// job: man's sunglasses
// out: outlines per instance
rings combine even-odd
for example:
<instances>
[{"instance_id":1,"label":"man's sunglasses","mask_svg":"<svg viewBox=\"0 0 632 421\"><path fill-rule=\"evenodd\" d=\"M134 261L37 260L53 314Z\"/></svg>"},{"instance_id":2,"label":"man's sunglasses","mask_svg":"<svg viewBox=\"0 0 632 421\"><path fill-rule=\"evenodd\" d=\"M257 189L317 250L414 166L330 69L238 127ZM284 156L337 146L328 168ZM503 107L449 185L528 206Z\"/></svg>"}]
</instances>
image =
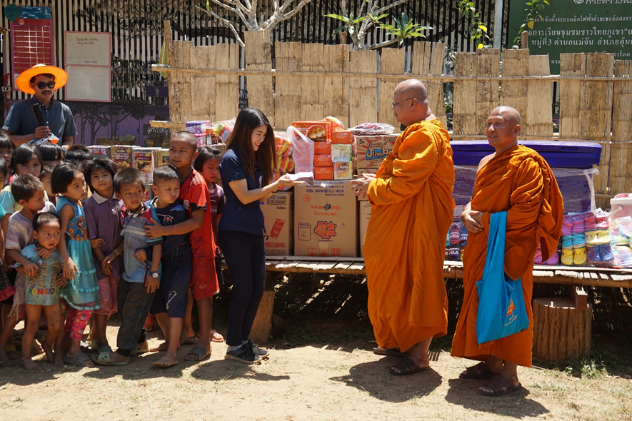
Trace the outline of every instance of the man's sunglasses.
<instances>
[{"instance_id":1,"label":"man's sunglasses","mask_svg":"<svg viewBox=\"0 0 632 421\"><path fill-rule=\"evenodd\" d=\"M37 82L36 85L38 89L42 90L47 87L50 89L54 89L55 85L55 82L52 81L47 83L43 82Z\"/></svg>"}]
</instances>

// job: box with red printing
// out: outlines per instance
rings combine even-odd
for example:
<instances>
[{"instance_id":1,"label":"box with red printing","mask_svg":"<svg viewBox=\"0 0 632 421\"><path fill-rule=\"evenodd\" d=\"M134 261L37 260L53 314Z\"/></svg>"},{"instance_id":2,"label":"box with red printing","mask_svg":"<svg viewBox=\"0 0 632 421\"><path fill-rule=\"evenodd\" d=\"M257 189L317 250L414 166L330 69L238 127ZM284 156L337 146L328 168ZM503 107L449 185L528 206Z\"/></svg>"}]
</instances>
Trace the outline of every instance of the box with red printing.
<instances>
[{"instance_id":1,"label":"box with red printing","mask_svg":"<svg viewBox=\"0 0 632 421\"><path fill-rule=\"evenodd\" d=\"M332 132L332 144L352 144L354 141L354 137L351 131L347 130L343 130L341 131L336 131Z\"/></svg>"},{"instance_id":2,"label":"box with red printing","mask_svg":"<svg viewBox=\"0 0 632 421\"><path fill-rule=\"evenodd\" d=\"M300 131L300 132L313 141L331 141L331 136L333 129L333 123L330 121L298 121L291 124Z\"/></svg>"},{"instance_id":3,"label":"box with red printing","mask_svg":"<svg viewBox=\"0 0 632 421\"><path fill-rule=\"evenodd\" d=\"M331 167L314 167L314 179L317 180L333 180L334 176L334 171L333 166L329 166Z\"/></svg>"},{"instance_id":4,"label":"box with red printing","mask_svg":"<svg viewBox=\"0 0 632 421\"><path fill-rule=\"evenodd\" d=\"M324 154L322 155L314 155L314 166L317 167L331 167L333 162L332 159L332 155L330 154Z\"/></svg>"},{"instance_id":5,"label":"box with red printing","mask_svg":"<svg viewBox=\"0 0 632 421\"><path fill-rule=\"evenodd\" d=\"M279 256L292 255L294 246L294 211L293 192L280 192L275 194L260 204L261 210L263 214L266 231L268 237L265 243L266 255L271 256Z\"/></svg>"},{"instance_id":6,"label":"box with red printing","mask_svg":"<svg viewBox=\"0 0 632 421\"><path fill-rule=\"evenodd\" d=\"M314 142L314 154L317 155L331 154L332 152L332 148L331 143L327 142L322 142L318 141L320 142Z\"/></svg>"},{"instance_id":7,"label":"box with red printing","mask_svg":"<svg viewBox=\"0 0 632 421\"><path fill-rule=\"evenodd\" d=\"M355 138L357 163L355 167L359 170L366 169L379 169L383 161L392 151L398 137L398 134L392 135L364 136L356 136Z\"/></svg>"}]
</instances>

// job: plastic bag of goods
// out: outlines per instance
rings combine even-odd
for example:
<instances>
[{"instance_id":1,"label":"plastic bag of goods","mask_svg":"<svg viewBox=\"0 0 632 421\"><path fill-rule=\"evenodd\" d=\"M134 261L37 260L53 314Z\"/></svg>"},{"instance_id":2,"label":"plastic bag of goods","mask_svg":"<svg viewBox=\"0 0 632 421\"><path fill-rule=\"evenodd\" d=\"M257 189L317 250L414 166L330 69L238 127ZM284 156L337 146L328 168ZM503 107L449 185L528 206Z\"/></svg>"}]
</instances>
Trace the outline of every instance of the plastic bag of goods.
<instances>
[{"instance_id":1,"label":"plastic bag of goods","mask_svg":"<svg viewBox=\"0 0 632 421\"><path fill-rule=\"evenodd\" d=\"M338 119L337 118L332 116L329 116L324 119L324 121L329 121L333 123L332 132L340 131L344 130L344 126L342 122Z\"/></svg>"},{"instance_id":2,"label":"plastic bag of goods","mask_svg":"<svg viewBox=\"0 0 632 421\"><path fill-rule=\"evenodd\" d=\"M286 133L286 138L292 146L293 150L294 174L291 175L291 179L305 181L310 183L314 182L313 166L314 156L314 143L293 126L289 126Z\"/></svg>"},{"instance_id":3,"label":"plastic bag of goods","mask_svg":"<svg viewBox=\"0 0 632 421\"><path fill-rule=\"evenodd\" d=\"M284 132L275 131L275 140L277 156L277 168L274 173L274 181L278 180L283 175L294 172L295 166L293 156L293 146L287 139L286 133ZM278 190L283 191L289 190L289 188L283 187Z\"/></svg>"},{"instance_id":4,"label":"plastic bag of goods","mask_svg":"<svg viewBox=\"0 0 632 421\"><path fill-rule=\"evenodd\" d=\"M382 123L363 123L350 129L355 136L367 136L388 135L393 133L395 129L394 127L388 124Z\"/></svg>"}]
</instances>

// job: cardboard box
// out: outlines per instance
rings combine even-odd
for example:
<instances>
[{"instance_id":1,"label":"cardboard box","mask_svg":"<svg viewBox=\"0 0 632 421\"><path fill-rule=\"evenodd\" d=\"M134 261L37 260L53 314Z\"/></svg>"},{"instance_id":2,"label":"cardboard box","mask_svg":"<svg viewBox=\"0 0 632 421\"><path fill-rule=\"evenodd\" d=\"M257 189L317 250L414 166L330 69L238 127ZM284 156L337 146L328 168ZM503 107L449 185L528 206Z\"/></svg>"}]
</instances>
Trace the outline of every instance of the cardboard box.
<instances>
[{"instance_id":1,"label":"cardboard box","mask_svg":"<svg viewBox=\"0 0 632 421\"><path fill-rule=\"evenodd\" d=\"M356 136L356 146L357 166L358 170L363 169L379 169L383 161L392 151L398 136L399 135L396 134L392 135L368 136Z\"/></svg>"},{"instance_id":2,"label":"cardboard box","mask_svg":"<svg viewBox=\"0 0 632 421\"><path fill-rule=\"evenodd\" d=\"M331 154L324 154L320 155L314 155L314 166L317 167L332 167L332 163L333 163Z\"/></svg>"},{"instance_id":3,"label":"cardboard box","mask_svg":"<svg viewBox=\"0 0 632 421\"><path fill-rule=\"evenodd\" d=\"M336 131L332 132L332 144L350 144L354 143L354 137L351 131L347 130L343 130L341 131Z\"/></svg>"},{"instance_id":4,"label":"cardboard box","mask_svg":"<svg viewBox=\"0 0 632 421\"><path fill-rule=\"evenodd\" d=\"M298 121L291 124L308 138L314 141L324 141L331 142L331 137L333 129L333 122L329 121Z\"/></svg>"},{"instance_id":5,"label":"cardboard box","mask_svg":"<svg viewBox=\"0 0 632 421\"><path fill-rule=\"evenodd\" d=\"M328 181L326 182L318 182L313 185L302 184L295 187L296 203L295 207L294 220L295 256L305 256L356 257L358 245L358 221L357 202L353 191L350 187L350 181Z\"/></svg>"},{"instance_id":6,"label":"cardboard box","mask_svg":"<svg viewBox=\"0 0 632 421\"><path fill-rule=\"evenodd\" d=\"M359 207L359 238L360 254L363 258L363 245L368 225L371 215L371 206L370 202L366 201L361 201Z\"/></svg>"},{"instance_id":7,"label":"cardboard box","mask_svg":"<svg viewBox=\"0 0 632 421\"><path fill-rule=\"evenodd\" d=\"M261 209L264 216L264 220L266 231L268 238L265 242L266 255L271 256L278 256L293 255L294 243L294 192L281 192L275 194L260 204Z\"/></svg>"},{"instance_id":8,"label":"cardboard box","mask_svg":"<svg viewBox=\"0 0 632 421\"><path fill-rule=\"evenodd\" d=\"M130 146L111 146L111 158L115 163L119 169L127 168L132 167L133 157L133 152L134 148Z\"/></svg>"},{"instance_id":9,"label":"cardboard box","mask_svg":"<svg viewBox=\"0 0 632 421\"><path fill-rule=\"evenodd\" d=\"M154 151L155 157L155 165L158 166L169 164L169 150L167 149L159 149Z\"/></svg>"},{"instance_id":10,"label":"cardboard box","mask_svg":"<svg viewBox=\"0 0 632 421\"><path fill-rule=\"evenodd\" d=\"M332 147L331 143L327 142L314 142L314 154L318 155L327 154L331 154L332 152Z\"/></svg>"},{"instance_id":11,"label":"cardboard box","mask_svg":"<svg viewBox=\"0 0 632 421\"><path fill-rule=\"evenodd\" d=\"M92 152L93 158L110 158L110 146L96 145L94 146L88 146L88 149Z\"/></svg>"},{"instance_id":12,"label":"cardboard box","mask_svg":"<svg viewBox=\"0 0 632 421\"><path fill-rule=\"evenodd\" d=\"M149 184L153 183L153 172L155 167L155 163L154 150L149 148L136 148L133 152L133 166L140 171L142 176L145 183Z\"/></svg>"},{"instance_id":13,"label":"cardboard box","mask_svg":"<svg viewBox=\"0 0 632 421\"><path fill-rule=\"evenodd\" d=\"M332 162L351 162L353 159L353 148L351 144L333 144L331 147Z\"/></svg>"},{"instance_id":14,"label":"cardboard box","mask_svg":"<svg viewBox=\"0 0 632 421\"><path fill-rule=\"evenodd\" d=\"M333 180L334 176L334 173L333 166L329 166L331 167L314 167L314 179L317 180Z\"/></svg>"},{"instance_id":15,"label":"cardboard box","mask_svg":"<svg viewBox=\"0 0 632 421\"><path fill-rule=\"evenodd\" d=\"M353 178L354 171L353 170L353 162L334 162L333 165L334 176L334 180L349 180Z\"/></svg>"}]
</instances>

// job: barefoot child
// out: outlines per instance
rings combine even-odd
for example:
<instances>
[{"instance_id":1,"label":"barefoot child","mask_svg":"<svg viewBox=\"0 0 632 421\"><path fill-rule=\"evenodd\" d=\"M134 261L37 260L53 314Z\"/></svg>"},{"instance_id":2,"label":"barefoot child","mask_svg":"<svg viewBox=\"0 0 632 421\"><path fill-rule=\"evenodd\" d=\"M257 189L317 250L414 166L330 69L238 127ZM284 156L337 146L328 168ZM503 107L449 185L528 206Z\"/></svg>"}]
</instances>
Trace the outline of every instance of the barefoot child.
<instances>
[{"instance_id":1,"label":"barefoot child","mask_svg":"<svg viewBox=\"0 0 632 421\"><path fill-rule=\"evenodd\" d=\"M59 292L58 277L63 271L63 263L58 249L61 233L59 217L55 213L45 212L36 215L33 221L33 238L37 243L26 246L21 253L22 257L15 265L21 265L16 269L22 273L31 273L26 278L26 293L25 297L26 319L26 328L22 340L22 366L28 370L36 370L40 367L31 359L32 342L37 332L42 310L44 311L47 321L47 331L45 340L42 345L49 362L54 363L53 347L61 327L61 310ZM38 256L38 247L51 252L48 257Z\"/></svg>"},{"instance_id":2,"label":"barefoot child","mask_svg":"<svg viewBox=\"0 0 632 421\"><path fill-rule=\"evenodd\" d=\"M166 350L166 355L152 365L157 367L166 368L179 364L176 353L179 347L180 335L184 318L186 313L189 284L191 276L191 250L187 234L165 236L161 260L162 267L160 288L154 298L150 313L157 315L158 321L163 330L166 342L157 349L161 351ZM148 203L156 215L161 225L168 226L182 223L188 219L186 211L178 197L180 190L180 183L177 172L170 166L164 165L156 168L153 173L154 184L152 188L155 198Z\"/></svg>"},{"instance_id":3,"label":"barefoot child","mask_svg":"<svg viewBox=\"0 0 632 421\"><path fill-rule=\"evenodd\" d=\"M201 361L209 357L211 353L210 337L213 309L212 300L213 294L219 290L214 260L215 248L211 220L211 212L207 212L209 195L206 183L200 174L192 168L192 164L197 155L197 140L193 134L186 132L179 132L174 135L170 143L169 154L169 161L176 169L181 184L179 198L187 212L189 219L181 223L169 226L153 225L145 229L148 236L153 239L162 236L190 234L190 240L192 256L192 274L190 282L193 297L196 301L200 320L200 337L197 343L184 358L188 361Z\"/></svg>"},{"instance_id":4,"label":"barefoot child","mask_svg":"<svg viewBox=\"0 0 632 421\"><path fill-rule=\"evenodd\" d=\"M107 324L109 317L117 311L117 290L120 279L123 264L121 254L113 259L104 271L102 266L105 256L109 255L120 242L121 223L120 218L123 202L114 195L113 179L117 171L116 163L107 158L98 158L88 162L84 170L85 179L93 195L85 201L85 209L87 225L99 286L100 309L94 311L97 348L101 350L109 345L106 335Z\"/></svg>"},{"instance_id":5,"label":"barefoot child","mask_svg":"<svg viewBox=\"0 0 632 421\"><path fill-rule=\"evenodd\" d=\"M42 210L55 212L54 206L44 200L44 187L40 180L30 174L24 174L17 177L12 183L12 197L16 198L20 211L13 213L9 219L5 244L8 263L24 262L21 252L24 248L34 242L32 234L34 217ZM18 273L15 279L15 293L11 298L13 299L11 309L5 318L0 340L0 358L6 366L8 360L6 352L8 342L13 336L13 331L19 320L25 318L26 275ZM25 272L33 277L36 273L32 271ZM48 254L46 250L41 254Z\"/></svg>"},{"instance_id":6,"label":"barefoot child","mask_svg":"<svg viewBox=\"0 0 632 421\"><path fill-rule=\"evenodd\" d=\"M63 339L70 338L71 344L63 359L64 363L80 367L87 366L95 366L89 358L81 352L80 343L84 331L94 310L99 308L99 288L88 236L83 206L81 202L86 194L86 185L84 175L76 166L69 164L61 164L54 168L52 176L52 189L54 194L61 194L57 200L58 213L65 235L61 236L59 248L64 264L64 275L68 281L65 287L61 289L60 296L65 299L69 306L65 321L64 334L59 336L55 351L61 353Z\"/></svg>"},{"instance_id":7,"label":"barefoot child","mask_svg":"<svg viewBox=\"0 0 632 421\"><path fill-rule=\"evenodd\" d=\"M219 149L208 146L204 146L198 149L198 155L194 163L194 169L200 173L204 179L209 190L209 202L210 206L215 248L215 263L219 286L222 287L224 283L221 264L222 258L218 242L218 222L224 207L225 201L224 192L221 186L217 185L217 181L220 177L219 172L219 166L222 153ZM214 342L223 342L224 337L212 329L211 334L211 340Z\"/></svg>"},{"instance_id":8,"label":"barefoot child","mask_svg":"<svg viewBox=\"0 0 632 421\"><path fill-rule=\"evenodd\" d=\"M156 291L159 285L159 272L163 238L158 238L150 241L143 228L159 218L148 205L143 202L145 187L141 174L137 168L124 168L115 175L113 182L116 197L123 200L124 205L121 211L121 233L123 239L110 255L106 256L102 265L104 272L111 271L112 261L120 254L124 255L124 272L118 286L117 301L118 313L122 323L117 336L118 351L112 352L108 346L98 354L92 356L93 361L100 365L127 365L131 356L148 351L143 323L148 314Z\"/></svg>"}]
</instances>

